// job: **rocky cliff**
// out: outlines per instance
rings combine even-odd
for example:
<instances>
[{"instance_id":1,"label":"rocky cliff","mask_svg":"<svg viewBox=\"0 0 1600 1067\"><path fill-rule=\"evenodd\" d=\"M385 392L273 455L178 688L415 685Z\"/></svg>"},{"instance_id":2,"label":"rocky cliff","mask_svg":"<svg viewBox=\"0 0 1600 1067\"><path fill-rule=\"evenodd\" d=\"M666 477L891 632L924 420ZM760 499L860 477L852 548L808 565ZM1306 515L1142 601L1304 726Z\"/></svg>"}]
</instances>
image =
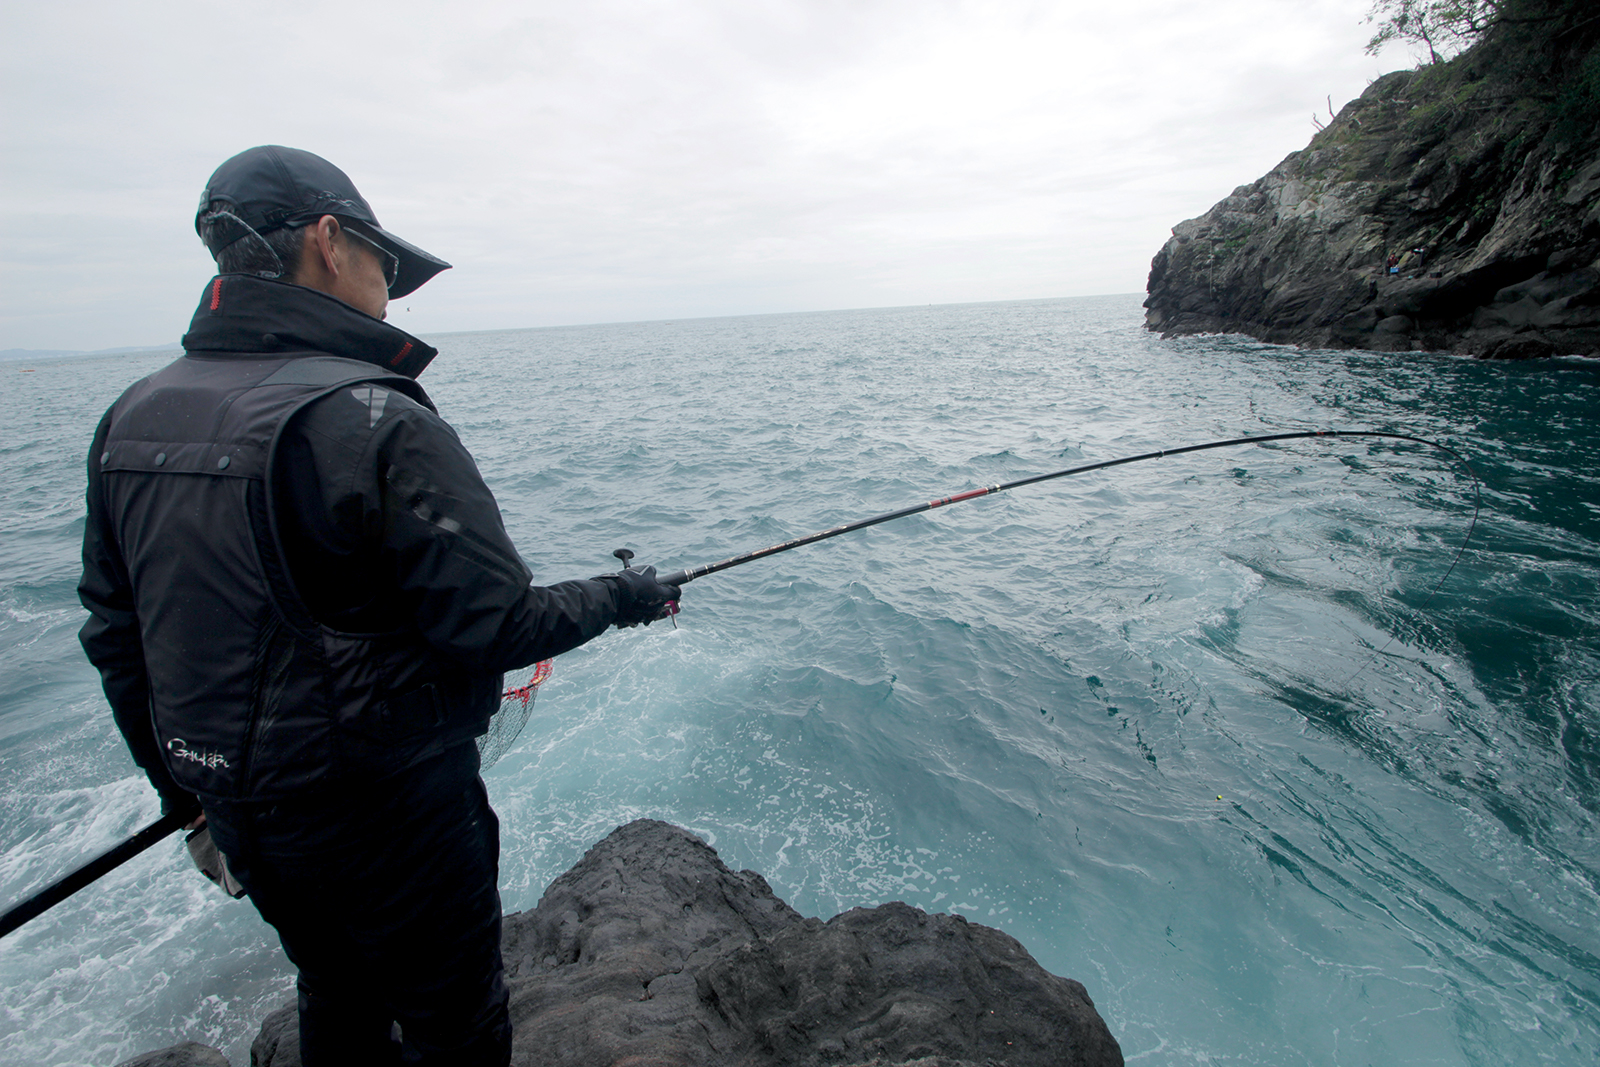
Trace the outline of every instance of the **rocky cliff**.
<instances>
[{"instance_id":1,"label":"rocky cliff","mask_svg":"<svg viewBox=\"0 0 1600 1067\"><path fill-rule=\"evenodd\" d=\"M1081 984L1046 972L1015 939L953 915L931 915L901 903L852 910L826 921L804 918L777 897L755 871L732 872L701 839L666 823L641 820L615 830L549 887L535 910L506 916L503 941L514 1028L514 1067L637 1065L656 1067L823 1067L975 1067L998 1064L1020 1067L1120 1067L1124 1057ZM252 1049L251 1067L300 1067L296 1017L292 1004L268 1017ZM118 1067L228 1067L220 1051L191 1042L139 1056Z\"/></svg>"},{"instance_id":2,"label":"rocky cliff","mask_svg":"<svg viewBox=\"0 0 1600 1067\"><path fill-rule=\"evenodd\" d=\"M1600 58L1595 12L1578 5L1562 26L1514 27L1491 35L1455 60L1380 77L1309 142L1252 185L1243 185L1201 217L1180 223L1151 264L1146 324L1164 335L1238 331L1270 342L1386 350L1432 349L1513 358L1567 353L1600 355Z\"/></svg>"}]
</instances>

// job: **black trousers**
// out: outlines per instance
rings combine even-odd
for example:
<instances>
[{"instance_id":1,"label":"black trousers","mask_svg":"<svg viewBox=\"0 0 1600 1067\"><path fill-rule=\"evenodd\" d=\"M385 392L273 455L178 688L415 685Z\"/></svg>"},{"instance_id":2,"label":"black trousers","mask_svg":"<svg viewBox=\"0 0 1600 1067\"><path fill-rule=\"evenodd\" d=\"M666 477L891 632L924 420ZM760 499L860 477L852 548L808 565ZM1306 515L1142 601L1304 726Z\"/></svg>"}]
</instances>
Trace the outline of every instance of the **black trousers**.
<instances>
[{"instance_id":1,"label":"black trousers","mask_svg":"<svg viewBox=\"0 0 1600 1067\"><path fill-rule=\"evenodd\" d=\"M510 1061L511 1033L500 949L501 911L498 890L498 823L479 778L476 746L468 743L355 793L331 794L274 805L207 805L213 837L264 919L277 929L288 958L297 966L301 1052L305 1067L403 1064L502 1067ZM401 1041L391 1037L398 1022Z\"/></svg>"}]
</instances>

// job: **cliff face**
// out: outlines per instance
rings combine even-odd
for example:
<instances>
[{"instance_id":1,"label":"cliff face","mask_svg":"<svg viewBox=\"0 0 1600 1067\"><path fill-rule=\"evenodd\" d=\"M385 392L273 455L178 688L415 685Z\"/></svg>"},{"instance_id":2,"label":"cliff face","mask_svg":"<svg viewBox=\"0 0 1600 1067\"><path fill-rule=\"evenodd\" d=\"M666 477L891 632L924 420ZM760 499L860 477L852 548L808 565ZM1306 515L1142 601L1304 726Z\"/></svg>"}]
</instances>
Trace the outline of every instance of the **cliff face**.
<instances>
[{"instance_id":1,"label":"cliff face","mask_svg":"<svg viewBox=\"0 0 1600 1067\"><path fill-rule=\"evenodd\" d=\"M1343 108L1334 121L1261 179L1239 188L1201 217L1180 223L1152 262L1145 324L1165 335L1234 331L1277 343L1387 350L1434 349L1510 358L1600 351L1600 100L1600 50L1569 37L1558 50L1531 55L1526 40L1488 40L1449 63L1388 74Z\"/></svg>"}]
</instances>

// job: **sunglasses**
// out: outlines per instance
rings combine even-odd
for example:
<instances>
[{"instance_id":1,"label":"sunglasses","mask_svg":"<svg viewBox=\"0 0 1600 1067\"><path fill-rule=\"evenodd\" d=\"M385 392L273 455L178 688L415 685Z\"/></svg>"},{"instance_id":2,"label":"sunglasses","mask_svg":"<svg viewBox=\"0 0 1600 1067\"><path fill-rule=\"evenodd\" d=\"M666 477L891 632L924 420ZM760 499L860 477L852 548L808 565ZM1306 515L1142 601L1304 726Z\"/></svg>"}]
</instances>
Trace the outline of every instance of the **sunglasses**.
<instances>
[{"instance_id":1,"label":"sunglasses","mask_svg":"<svg viewBox=\"0 0 1600 1067\"><path fill-rule=\"evenodd\" d=\"M373 249L382 265L386 286L392 289L397 279L399 267L399 260L397 256L368 237L362 234L351 226L347 224L341 227L346 234L357 239Z\"/></svg>"}]
</instances>

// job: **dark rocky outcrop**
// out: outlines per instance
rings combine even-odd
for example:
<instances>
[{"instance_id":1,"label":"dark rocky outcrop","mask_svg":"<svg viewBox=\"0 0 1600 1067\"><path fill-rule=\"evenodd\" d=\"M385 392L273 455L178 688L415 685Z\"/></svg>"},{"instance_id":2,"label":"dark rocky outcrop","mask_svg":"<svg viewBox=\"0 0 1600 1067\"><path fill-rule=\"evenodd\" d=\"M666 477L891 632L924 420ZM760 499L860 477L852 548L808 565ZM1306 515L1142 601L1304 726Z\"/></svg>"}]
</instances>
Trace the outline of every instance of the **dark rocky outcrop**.
<instances>
[{"instance_id":1,"label":"dark rocky outcrop","mask_svg":"<svg viewBox=\"0 0 1600 1067\"><path fill-rule=\"evenodd\" d=\"M1201 217L1182 222L1153 261L1148 285L1146 326L1165 335L1236 331L1271 342L1384 350L1432 349L1520 359L1561 353L1600 354L1600 109L1600 19L1574 5L1569 28L1493 33L1454 61L1382 76L1299 151L1252 184L1240 187ZM1398 256L1398 274L1385 269L1390 255Z\"/></svg>"},{"instance_id":2,"label":"dark rocky outcrop","mask_svg":"<svg viewBox=\"0 0 1600 1067\"><path fill-rule=\"evenodd\" d=\"M144 1054L122 1062L117 1067L231 1067L222 1053L214 1048L194 1042L185 1042L166 1049Z\"/></svg>"},{"instance_id":3,"label":"dark rocky outcrop","mask_svg":"<svg viewBox=\"0 0 1600 1067\"><path fill-rule=\"evenodd\" d=\"M504 944L515 1036L513 1063L520 1066L630 1064L638 1067L824 1065L954 1067L989 1065L1098 1067L1123 1063L1121 1051L1080 983L1049 974L1008 934L949 915L931 915L901 903L854 909L825 922L803 917L774 895L759 873L730 871L705 842L667 823L641 820L615 830L549 887L535 910L506 916ZM294 1010L287 1007L269 1017L252 1049L252 1067L300 1067ZM205 1046L181 1046L129 1063L211 1067L226 1061ZM182 1048L202 1050L213 1059L177 1058Z\"/></svg>"}]
</instances>

